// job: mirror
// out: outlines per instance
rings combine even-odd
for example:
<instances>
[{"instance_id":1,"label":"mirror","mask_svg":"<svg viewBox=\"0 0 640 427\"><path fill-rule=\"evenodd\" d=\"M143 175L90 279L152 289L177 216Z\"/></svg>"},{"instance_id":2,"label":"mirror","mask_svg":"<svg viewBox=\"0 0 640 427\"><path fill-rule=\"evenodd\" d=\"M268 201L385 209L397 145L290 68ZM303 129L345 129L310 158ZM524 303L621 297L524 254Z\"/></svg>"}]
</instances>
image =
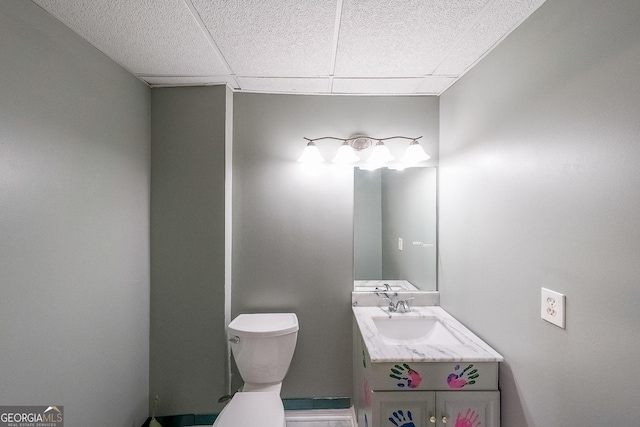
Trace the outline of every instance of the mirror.
<instances>
[{"instance_id":1,"label":"mirror","mask_svg":"<svg viewBox=\"0 0 640 427\"><path fill-rule=\"evenodd\" d=\"M392 290L408 290L433 291L437 290L436 277L436 254L437 218L436 201L437 167L415 167L402 170L378 169L373 171L354 169L354 291L374 291L386 284L390 285Z\"/></svg>"}]
</instances>

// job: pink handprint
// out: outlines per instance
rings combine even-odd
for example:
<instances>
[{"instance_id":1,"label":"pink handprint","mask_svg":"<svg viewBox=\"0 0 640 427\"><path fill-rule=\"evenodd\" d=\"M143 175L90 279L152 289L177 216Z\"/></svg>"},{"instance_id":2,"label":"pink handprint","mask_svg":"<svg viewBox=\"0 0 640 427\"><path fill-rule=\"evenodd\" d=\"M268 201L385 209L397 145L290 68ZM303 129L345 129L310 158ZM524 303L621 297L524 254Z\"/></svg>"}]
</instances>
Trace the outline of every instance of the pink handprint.
<instances>
[{"instance_id":1,"label":"pink handprint","mask_svg":"<svg viewBox=\"0 0 640 427\"><path fill-rule=\"evenodd\" d=\"M454 427L478 427L481 425L481 421L479 419L479 414L470 408L468 408L463 418L462 413L458 413Z\"/></svg>"},{"instance_id":2,"label":"pink handprint","mask_svg":"<svg viewBox=\"0 0 640 427\"><path fill-rule=\"evenodd\" d=\"M362 390L362 399L366 406L370 406L371 405L372 397L372 390L369 383L367 379L365 379L363 383Z\"/></svg>"},{"instance_id":3,"label":"pink handprint","mask_svg":"<svg viewBox=\"0 0 640 427\"><path fill-rule=\"evenodd\" d=\"M391 369L392 373L388 376L401 381L397 384L399 388L400 387L408 386L410 388L418 388L422 380L422 379L418 372L410 368L408 364L404 363L402 366L398 365Z\"/></svg>"}]
</instances>

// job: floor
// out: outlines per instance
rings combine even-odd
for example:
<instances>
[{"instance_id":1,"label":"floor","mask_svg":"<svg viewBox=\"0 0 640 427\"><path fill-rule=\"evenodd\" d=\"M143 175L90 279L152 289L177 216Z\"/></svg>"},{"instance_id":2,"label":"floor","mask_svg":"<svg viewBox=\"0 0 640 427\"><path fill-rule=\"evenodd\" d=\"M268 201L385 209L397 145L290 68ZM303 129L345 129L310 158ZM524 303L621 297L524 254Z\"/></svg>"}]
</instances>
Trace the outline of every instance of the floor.
<instances>
[{"instance_id":1,"label":"floor","mask_svg":"<svg viewBox=\"0 0 640 427\"><path fill-rule=\"evenodd\" d=\"M287 427L356 427L352 409L340 409L336 410L312 410L290 411L286 411L286 423ZM205 426L193 426L196 427L212 427L209 425Z\"/></svg>"},{"instance_id":2,"label":"floor","mask_svg":"<svg viewBox=\"0 0 640 427\"><path fill-rule=\"evenodd\" d=\"M354 420L354 414L352 409L340 409L336 410L316 410L294 411L286 411L285 415L287 427L356 427Z\"/></svg>"}]
</instances>

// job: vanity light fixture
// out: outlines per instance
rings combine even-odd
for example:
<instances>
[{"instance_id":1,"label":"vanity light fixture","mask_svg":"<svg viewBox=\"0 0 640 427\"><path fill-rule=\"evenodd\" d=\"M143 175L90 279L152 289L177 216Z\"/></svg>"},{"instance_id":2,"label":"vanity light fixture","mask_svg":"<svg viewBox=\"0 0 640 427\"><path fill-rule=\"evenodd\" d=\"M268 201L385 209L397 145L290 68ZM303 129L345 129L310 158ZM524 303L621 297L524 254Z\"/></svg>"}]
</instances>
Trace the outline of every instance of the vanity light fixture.
<instances>
[{"instance_id":1,"label":"vanity light fixture","mask_svg":"<svg viewBox=\"0 0 640 427\"><path fill-rule=\"evenodd\" d=\"M384 141L395 139L401 139L410 140L411 142L401 162L408 165L428 160L430 157L424 150L418 141L423 136L415 137L395 136L384 138L374 138L363 135L354 135L349 138L341 138L328 136L311 139L306 137L307 145L298 161L302 163L320 163L325 161L314 142L328 139L332 140L343 141L331 162L345 164L354 163L360 161L360 159L356 152L365 150L373 146L372 152L366 162L368 163L360 168L373 170L382 167L387 163L395 159L384 143Z\"/></svg>"}]
</instances>

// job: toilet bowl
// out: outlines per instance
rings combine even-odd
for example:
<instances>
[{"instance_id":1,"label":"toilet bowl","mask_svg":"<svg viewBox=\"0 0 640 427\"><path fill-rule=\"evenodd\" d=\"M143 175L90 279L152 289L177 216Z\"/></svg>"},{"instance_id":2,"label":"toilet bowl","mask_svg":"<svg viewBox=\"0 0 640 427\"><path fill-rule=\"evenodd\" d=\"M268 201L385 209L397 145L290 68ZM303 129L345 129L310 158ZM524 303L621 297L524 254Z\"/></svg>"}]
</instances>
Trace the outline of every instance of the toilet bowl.
<instances>
[{"instance_id":1,"label":"toilet bowl","mask_svg":"<svg viewBox=\"0 0 640 427\"><path fill-rule=\"evenodd\" d=\"M284 408L279 394L271 392L237 392L230 402L225 406L214 422L213 426L218 427L286 427Z\"/></svg>"},{"instance_id":2,"label":"toilet bowl","mask_svg":"<svg viewBox=\"0 0 640 427\"><path fill-rule=\"evenodd\" d=\"M214 422L213 427L285 427L284 409L280 395L281 387L294 353L299 326L297 316L293 313L263 313L259 314L240 314L228 325L228 333L232 351L237 366L244 383L241 389L224 408Z\"/></svg>"}]
</instances>

